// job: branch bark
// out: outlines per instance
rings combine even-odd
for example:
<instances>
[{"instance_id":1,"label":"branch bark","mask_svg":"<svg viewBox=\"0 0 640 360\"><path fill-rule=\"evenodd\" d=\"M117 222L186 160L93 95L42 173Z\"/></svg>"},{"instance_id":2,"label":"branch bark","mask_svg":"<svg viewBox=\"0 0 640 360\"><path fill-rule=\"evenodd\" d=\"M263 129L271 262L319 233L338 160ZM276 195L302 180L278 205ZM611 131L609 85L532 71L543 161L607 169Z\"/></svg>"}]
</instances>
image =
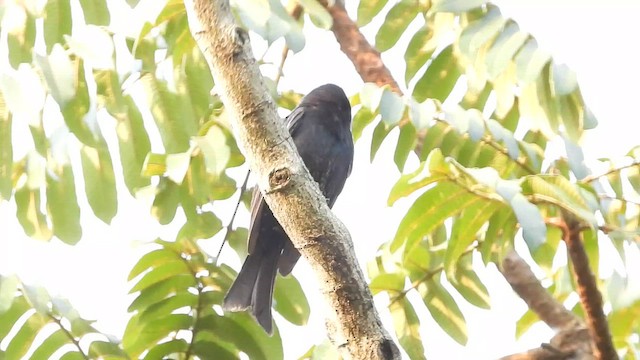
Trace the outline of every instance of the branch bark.
<instances>
[{"instance_id":1,"label":"branch bark","mask_svg":"<svg viewBox=\"0 0 640 360\"><path fill-rule=\"evenodd\" d=\"M593 341L594 353L595 358L606 360L619 358L613 344L606 316L603 310L603 301L602 296L598 289L595 277L591 270L588 258L582 242L581 236L582 226L578 220L570 214L565 212L563 216L565 223L563 229L563 239L567 246L567 250L573 264L573 271L577 285L576 289L585 312L586 323Z\"/></svg>"},{"instance_id":2,"label":"branch bark","mask_svg":"<svg viewBox=\"0 0 640 360\"><path fill-rule=\"evenodd\" d=\"M327 323L329 337L345 358L360 359L400 359L399 350L383 327L373 303L372 296L356 259L349 233L342 223L335 217L328 207L326 201L301 160L290 137L276 111L276 106L271 98L252 54L248 34L235 23L228 0L185 0L191 32L209 64L217 89L225 104L238 142L244 153L270 208L297 248L308 261L319 279L321 290L331 310Z\"/></svg>"},{"instance_id":3,"label":"branch bark","mask_svg":"<svg viewBox=\"0 0 640 360\"><path fill-rule=\"evenodd\" d=\"M553 298L541 284L529 266L515 251L511 251L503 261L500 270L516 294L527 303L528 307L544 322L549 326L557 330L549 344L544 344L537 348L521 353L509 355L499 360L550 360L575 359L589 360L594 358L589 333L582 320L576 316Z\"/></svg>"},{"instance_id":4,"label":"branch bark","mask_svg":"<svg viewBox=\"0 0 640 360\"><path fill-rule=\"evenodd\" d=\"M336 1L334 5L329 7L326 0L319 1L327 8L333 19L332 31L342 51L351 61L364 82L371 82L381 86L388 85L392 91L402 95L401 89L382 60L380 54L366 39L359 29L356 23L350 18L343 5L340 1Z\"/></svg>"}]
</instances>

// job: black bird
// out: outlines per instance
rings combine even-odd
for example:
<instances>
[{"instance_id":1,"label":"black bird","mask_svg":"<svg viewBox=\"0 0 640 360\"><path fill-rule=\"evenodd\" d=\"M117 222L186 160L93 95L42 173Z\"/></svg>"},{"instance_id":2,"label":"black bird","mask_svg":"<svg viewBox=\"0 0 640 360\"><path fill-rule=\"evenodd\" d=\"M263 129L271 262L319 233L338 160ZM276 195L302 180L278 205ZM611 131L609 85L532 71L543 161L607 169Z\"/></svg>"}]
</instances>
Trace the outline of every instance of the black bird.
<instances>
[{"instance_id":1,"label":"black bird","mask_svg":"<svg viewBox=\"0 0 640 360\"><path fill-rule=\"evenodd\" d=\"M351 130L351 109L349 101L341 88L332 84L326 84L311 91L290 114L286 119L288 129L300 155L314 180L319 184L320 189L326 198L329 207L333 206L344 185L352 167L354 148ZM230 311L240 311L250 308L253 315L267 333L272 334L272 297L276 273L278 269L283 276L290 273L300 256L283 229L273 215L257 187L253 194L248 243L248 255L237 277L224 299L223 309Z\"/></svg>"}]
</instances>

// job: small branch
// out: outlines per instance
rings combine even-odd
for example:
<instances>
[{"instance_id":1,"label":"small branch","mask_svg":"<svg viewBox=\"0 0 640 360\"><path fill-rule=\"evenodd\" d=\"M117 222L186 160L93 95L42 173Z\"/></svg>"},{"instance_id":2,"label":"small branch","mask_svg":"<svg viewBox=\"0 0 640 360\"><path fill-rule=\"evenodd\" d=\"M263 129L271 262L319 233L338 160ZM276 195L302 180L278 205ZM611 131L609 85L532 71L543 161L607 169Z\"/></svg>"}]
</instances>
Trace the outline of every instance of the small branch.
<instances>
[{"instance_id":1,"label":"small branch","mask_svg":"<svg viewBox=\"0 0 640 360\"><path fill-rule=\"evenodd\" d=\"M50 313L47 313L48 317L57 324L59 328L63 331L65 335L73 344L77 349L83 359L85 359L89 360L89 358L87 354L85 354L79 343L78 339L64 326L59 318Z\"/></svg>"},{"instance_id":2,"label":"small branch","mask_svg":"<svg viewBox=\"0 0 640 360\"><path fill-rule=\"evenodd\" d=\"M580 298L581 303L585 311L586 323L593 341L594 351L594 355L596 359L609 360L618 358L617 353L613 345L606 317L603 310L603 301L602 296L597 287L596 279L591 270L588 258L582 243L581 234L581 224L570 214L565 211L563 217L566 225L562 227L563 233L563 239L567 245L567 249L573 264L574 275L577 283L577 292Z\"/></svg>"},{"instance_id":3,"label":"small branch","mask_svg":"<svg viewBox=\"0 0 640 360\"><path fill-rule=\"evenodd\" d=\"M593 360L594 358L591 352L591 343L588 330L582 326L566 329L564 329L558 332L551 340L550 344L543 344L539 347L522 353L512 354L501 358L498 360L569 360L573 359L588 360Z\"/></svg>"},{"instance_id":4,"label":"small branch","mask_svg":"<svg viewBox=\"0 0 640 360\"><path fill-rule=\"evenodd\" d=\"M331 7L326 0L320 0L320 3L327 8L333 19L332 30L342 51L351 61L364 82L371 82L381 86L389 85L390 89L398 94L402 95L402 91L399 86L382 60L380 54L366 39L359 29L356 23L350 18L343 5L340 1L336 1Z\"/></svg>"},{"instance_id":5,"label":"small branch","mask_svg":"<svg viewBox=\"0 0 640 360\"><path fill-rule=\"evenodd\" d=\"M289 134L279 116L252 53L248 33L235 23L228 0L185 0L190 29L210 67L216 86L228 112L234 133L269 207L296 247L308 261L319 280L320 290L329 306L327 329L330 339L341 351L342 356L348 359L400 359L400 353L396 345L383 327L373 303L373 299L362 271L357 261L349 233L345 227L330 210L322 193L304 165ZM283 172L289 175L284 179L280 177Z\"/></svg>"},{"instance_id":6,"label":"small branch","mask_svg":"<svg viewBox=\"0 0 640 360\"><path fill-rule=\"evenodd\" d=\"M598 194L598 198L600 199L613 200L619 201L625 203L634 205L640 207L640 202L635 201L622 198L623 199L619 198L605 194Z\"/></svg>"},{"instance_id":7,"label":"small branch","mask_svg":"<svg viewBox=\"0 0 640 360\"><path fill-rule=\"evenodd\" d=\"M290 50L286 42L282 50L280 63L278 67L278 72L274 80L277 89L277 87L281 78L283 74L283 70L285 62L288 56ZM303 11L303 7L298 3L296 3L290 13L292 18L296 20L299 20L301 16Z\"/></svg>"},{"instance_id":8,"label":"small branch","mask_svg":"<svg viewBox=\"0 0 640 360\"><path fill-rule=\"evenodd\" d=\"M501 271L507 281L515 292L526 302L528 307L544 322L552 328L557 328L561 329L574 326L576 322L580 321L577 317L551 296L541 284L527 263L514 251L510 251L502 262Z\"/></svg>"},{"instance_id":9,"label":"small branch","mask_svg":"<svg viewBox=\"0 0 640 360\"><path fill-rule=\"evenodd\" d=\"M222 250L225 244L226 244L233 229L233 224L240 205L242 201L243 194L245 193L248 181L250 175L250 171L248 170L243 183L240 189L240 193L234 211L230 220L226 228L226 232L217 254L214 260L216 264L220 256Z\"/></svg>"},{"instance_id":10,"label":"small branch","mask_svg":"<svg viewBox=\"0 0 640 360\"><path fill-rule=\"evenodd\" d=\"M617 172L620 172L625 169L640 166L640 162L633 162L633 163L623 166L616 168L611 169L603 174L597 175L588 176L579 181L581 182L579 183L587 183L592 182L601 178Z\"/></svg>"}]
</instances>

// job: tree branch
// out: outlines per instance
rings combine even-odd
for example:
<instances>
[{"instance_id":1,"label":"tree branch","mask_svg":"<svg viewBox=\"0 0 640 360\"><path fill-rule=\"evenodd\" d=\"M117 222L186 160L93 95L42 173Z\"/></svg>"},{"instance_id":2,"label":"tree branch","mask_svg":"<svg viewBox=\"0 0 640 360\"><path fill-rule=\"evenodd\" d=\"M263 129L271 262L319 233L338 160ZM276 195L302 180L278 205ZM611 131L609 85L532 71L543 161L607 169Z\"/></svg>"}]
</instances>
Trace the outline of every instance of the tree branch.
<instances>
[{"instance_id":1,"label":"tree branch","mask_svg":"<svg viewBox=\"0 0 640 360\"><path fill-rule=\"evenodd\" d=\"M185 0L186 7L191 31L210 66L217 90L223 99L239 145L243 149L252 172L257 176L258 184L268 205L295 245L309 262L319 280L321 290L331 310L327 323L328 333L333 343L337 345L345 358L362 359L400 359L398 348L384 329L374 306L372 296L356 259L349 233L342 223L331 212L322 194L301 160L290 137L276 111L276 106L271 98L253 57L247 32L237 25L231 13L228 0Z\"/></svg>"},{"instance_id":2,"label":"tree branch","mask_svg":"<svg viewBox=\"0 0 640 360\"><path fill-rule=\"evenodd\" d=\"M620 172L625 169L640 166L640 162L633 162L633 163L616 168L611 169L604 173L603 174L588 176L579 181L582 183L588 183L594 181L612 174L618 172Z\"/></svg>"},{"instance_id":3,"label":"tree branch","mask_svg":"<svg viewBox=\"0 0 640 360\"><path fill-rule=\"evenodd\" d=\"M398 94L402 95L401 89L382 60L380 54L366 39L359 29L356 23L351 20L342 3L337 1L332 6L328 6L327 0L319 0L327 8L333 19L332 30L342 51L351 61L364 82L371 82L380 86L389 85L390 89Z\"/></svg>"},{"instance_id":4,"label":"tree branch","mask_svg":"<svg viewBox=\"0 0 640 360\"><path fill-rule=\"evenodd\" d=\"M501 271L505 278L512 288L527 304L530 309L537 314L539 318L549 326L553 328L563 329L564 328L573 327L575 323L580 321L575 315L568 310L560 303L553 298L541 284L527 263L514 251L510 251L502 262Z\"/></svg>"},{"instance_id":5,"label":"tree branch","mask_svg":"<svg viewBox=\"0 0 640 360\"><path fill-rule=\"evenodd\" d=\"M581 303L585 311L586 322L592 339L593 339L594 355L596 359L618 359L617 353L613 344L606 317L603 310L603 301L602 296L597 287L596 279L590 268L588 258L582 243L581 234L582 227L578 220L569 213L565 211L563 217L566 225L562 227L563 235L563 239L567 246L567 250L573 263L573 270L577 285L577 292L580 298Z\"/></svg>"}]
</instances>

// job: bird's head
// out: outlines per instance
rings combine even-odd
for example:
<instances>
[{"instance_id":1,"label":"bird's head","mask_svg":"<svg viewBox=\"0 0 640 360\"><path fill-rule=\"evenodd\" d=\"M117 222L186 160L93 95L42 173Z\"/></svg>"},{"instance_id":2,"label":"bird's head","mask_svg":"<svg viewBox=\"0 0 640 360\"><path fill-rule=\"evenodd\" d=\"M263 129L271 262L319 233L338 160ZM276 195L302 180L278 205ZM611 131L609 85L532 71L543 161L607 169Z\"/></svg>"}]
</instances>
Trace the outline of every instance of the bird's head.
<instances>
[{"instance_id":1,"label":"bird's head","mask_svg":"<svg viewBox=\"0 0 640 360\"><path fill-rule=\"evenodd\" d=\"M340 113L349 114L349 121L351 117L351 106L347 97L343 90L339 86L332 84L326 84L316 88L306 95L301 101L300 106L310 106L317 107L317 106L338 108L337 109Z\"/></svg>"}]
</instances>

